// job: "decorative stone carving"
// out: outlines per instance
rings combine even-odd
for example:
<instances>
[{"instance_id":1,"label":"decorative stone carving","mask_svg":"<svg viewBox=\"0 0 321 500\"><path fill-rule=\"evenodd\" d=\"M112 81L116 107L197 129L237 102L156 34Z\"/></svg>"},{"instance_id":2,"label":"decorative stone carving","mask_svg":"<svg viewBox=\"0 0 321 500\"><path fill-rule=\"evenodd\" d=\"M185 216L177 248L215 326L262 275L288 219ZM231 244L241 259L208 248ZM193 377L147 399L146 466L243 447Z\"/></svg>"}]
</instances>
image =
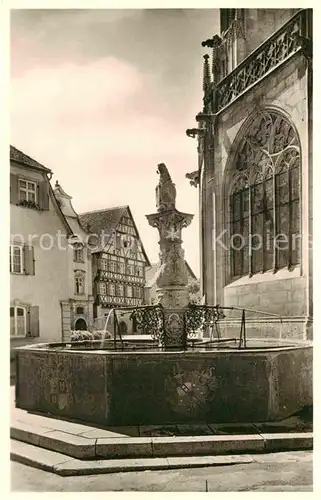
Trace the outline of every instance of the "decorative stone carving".
<instances>
[{"instance_id":1,"label":"decorative stone carving","mask_svg":"<svg viewBox=\"0 0 321 500\"><path fill-rule=\"evenodd\" d=\"M159 163L157 173L159 173L160 177L158 186L156 188L156 202L157 210L161 211L173 208L175 207L176 197L176 189L175 185L172 181L171 177L165 164L163 163Z\"/></svg>"},{"instance_id":2,"label":"decorative stone carving","mask_svg":"<svg viewBox=\"0 0 321 500\"><path fill-rule=\"evenodd\" d=\"M305 30L307 13L303 8L288 22L281 29L277 31L253 52L239 65L216 85L215 92L211 86L207 88L206 97L212 95L213 105L213 109L216 113L227 106L246 90L266 75L271 69L276 67L300 50L309 58L312 54L312 41L302 36ZM231 36L243 37L242 30L242 23L240 19L236 19L233 24L229 32Z\"/></svg>"},{"instance_id":3,"label":"decorative stone carving","mask_svg":"<svg viewBox=\"0 0 321 500\"><path fill-rule=\"evenodd\" d=\"M167 346L178 347L183 347L186 341L186 336L184 326L184 319L181 311L177 312L174 312L167 315L169 316L165 316L165 332L166 342Z\"/></svg>"},{"instance_id":4,"label":"decorative stone carving","mask_svg":"<svg viewBox=\"0 0 321 500\"><path fill-rule=\"evenodd\" d=\"M185 177L190 180L190 185L196 187L199 185L200 177L200 173L198 170L190 173L188 173L185 176Z\"/></svg>"},{"instance_id":5,"label":"decorative stone carving","mask_svg":"<svg viewBox=\"0 0 321 500\"><path fill-rule=\"evenodd\" d=\"M188 278L182 245L181 233L183 228L188 226L193 219L193 215L180 212L175 208L176 196L176 189L165 164L158 164L158 171L160 175L160 180L156 190L156 204L158 212L147 216L148 221L151 226L157 228L159 232L160 259L161 265L159 275L157 279L157 294L158 302L164 309L165 318L167 317L166 310L171 310L175 309L175 323L170 323L165 319L164 345L171 347L184 347L186 339L186 332L184 332L184 310L187 306L189 301L189 296L187 288ZM168 332L166 328L171 328Z\"/></svg>"}]
</instances>

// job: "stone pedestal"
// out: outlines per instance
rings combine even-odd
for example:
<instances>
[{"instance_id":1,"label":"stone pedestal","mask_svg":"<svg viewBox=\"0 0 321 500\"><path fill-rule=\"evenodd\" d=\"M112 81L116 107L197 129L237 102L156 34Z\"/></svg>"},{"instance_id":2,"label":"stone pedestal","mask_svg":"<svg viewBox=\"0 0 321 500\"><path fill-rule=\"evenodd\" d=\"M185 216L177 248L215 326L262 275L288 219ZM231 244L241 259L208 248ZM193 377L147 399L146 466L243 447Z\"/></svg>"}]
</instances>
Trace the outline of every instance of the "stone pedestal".
<instances>
[{"instance_id":1,"label":"stone pedestal","mask_svg":"<svg viewBox=\"0 0 321 500\"><path fill-rule=\"evenodd\" d=\"M189 295L187 290L188 278L182 245L181 233L183 228L188 226L193 219L193 215L180 212L175 208L176 191L166 168L164 164L160 164L159 172L161 176L159 184L156 189L156 200L158 212L146 216L150 225L157 228L159 232L160 259L161 263L159 275L156 282L157 288L157 294L158 302L164 307L164 332L163 343L166 348L184 348L186 344L186 337L184 317L184 311L189 302Z\"/></svg>"}]
</instances>

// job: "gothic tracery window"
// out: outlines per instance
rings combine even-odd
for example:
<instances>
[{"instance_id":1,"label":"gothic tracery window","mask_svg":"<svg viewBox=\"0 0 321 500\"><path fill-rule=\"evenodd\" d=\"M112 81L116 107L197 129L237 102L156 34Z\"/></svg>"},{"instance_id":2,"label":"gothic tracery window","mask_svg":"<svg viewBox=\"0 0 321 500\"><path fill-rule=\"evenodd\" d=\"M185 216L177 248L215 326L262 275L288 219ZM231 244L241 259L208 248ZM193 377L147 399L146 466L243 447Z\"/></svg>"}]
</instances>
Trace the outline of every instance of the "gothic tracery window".
<instances>
[{"instance_id":1,"label":"gothic tracery window","mask_svg":"<svg viewBox=\"0 0 321 500\"><path fill-rule=\"evenodd\" d=\"M234 278L286 267L290 268L300 262L300 153L299 140L295 131L287 119L275 111L264 111L253 121L249 131L243 139L238 152L230 197L231 274Z\"/></svg>"}]
</instances>

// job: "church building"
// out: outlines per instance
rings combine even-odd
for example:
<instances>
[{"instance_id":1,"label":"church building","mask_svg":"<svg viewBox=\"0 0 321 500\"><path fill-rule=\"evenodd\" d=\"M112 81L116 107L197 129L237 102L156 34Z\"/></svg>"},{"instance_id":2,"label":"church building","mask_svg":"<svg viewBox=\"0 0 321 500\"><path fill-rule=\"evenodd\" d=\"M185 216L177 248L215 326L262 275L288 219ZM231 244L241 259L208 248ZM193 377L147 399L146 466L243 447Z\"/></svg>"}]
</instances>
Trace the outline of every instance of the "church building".
<instances>
[{"instance_id":1,"label":"church building","mask_svg":"<svg viewBox=\"0 0 321 500\"><path fill-rule=\"evenodd\" d=\"M220 32L202 43L211 54L204 54L203 93L203 108L196 118L197 126L186 131L187 135L198 140L198 170L186 175L192 185L199 187L201 223L201 287L207 304L251 309L258 312L248 316L247 331L249 335L280 336L305 339L312 337L313 298L312 291L312 9L253 9L220 9ZM272 314L268 322L261 317L260 312ZM282 329L280 334L280 316L282 320Z\"/></svg>"}]
</instances>

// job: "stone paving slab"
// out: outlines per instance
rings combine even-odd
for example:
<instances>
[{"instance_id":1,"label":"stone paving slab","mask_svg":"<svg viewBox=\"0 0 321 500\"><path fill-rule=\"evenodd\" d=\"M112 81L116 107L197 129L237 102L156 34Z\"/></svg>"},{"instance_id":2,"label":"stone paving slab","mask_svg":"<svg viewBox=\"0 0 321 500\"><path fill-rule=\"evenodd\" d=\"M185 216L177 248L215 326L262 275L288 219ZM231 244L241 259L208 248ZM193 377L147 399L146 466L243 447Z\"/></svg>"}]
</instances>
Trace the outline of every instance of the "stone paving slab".
<instances>
[{"instance_id":1,"label":"stone paving slab","mask_svg":"<svg viewBox=\"0 0 321 500\"><path fill-rule=\"evenodd\" d=\"M174 436L179 435L179 431L177 426L174 424L170 425L164 425L142 426L138 426L140 436L146 436L150 437L155 436Z\"/></svg>"},{"instance_id":2,"label":"stone paving slab","mask_svg":"<svg viewBox=\"0 0 321 500\"><path fill-rule=\"evenodd\" d=\"M47 428L51 428L53 430L59 430L68 433L77 435L83 433L84 433L97 428L90 425L86 425L53 418L46 416L29 413L21 409L20 412L15 414L14 421L18 421L25 422L31 425L35 425L40 427L43 426Z\"/></svg>"},{"instance_id":3,"label":"stone paving slab","mask_svg":"<svg viewBox=\"0 0 321 500\"><path fill-rule=\"evenodd\" d=\"M71 476L90 475L104 473L125 472L143 470L155 470L178 469L183 468L230 465L251 463L254 461L252 456L246 455L190 457L153 458L135 459L101 460L93 460L89 461L76 459L71 459L67 456L60 453L50 451L31 445L17 441L11 441L11 459L20 463L51 472L63 476Z\"/></svg>"},{"instance_id":4,"label":"stone paving slab","mask_svg":"<svg viewBox=\"0 0 321 500\"><path fill-rule=\"evenodd\" d=\"M234 434L232 435L259 434L258 428L256 428L254 424L250 423L239 424L231 423L226 424L209 424L209 426L215 435L227 435Z\"/></svg>"},{"instance_id":5,"label":"stone paving slab","mask_svg":"<svg viewBox=\"0 0 321 500\"><path fill-rule=\"evenodd\" d=\"M10 456L11 460L17 461L23 464L49 471L49 472L53 472L53 467L64 462L70 461L70 457L57 452L34 446L23 442L17 441L12 439L10 444L11 444Z\"/></svg>"},{"instance_id":6,"label":"stone paving slab","mask_svg":"<svg viewBox=\"0 0 321 500\"><path fill-rule=\"evenodd\" d=\"M83 433L77 434L81 437L86 438L98 439L99 438L106 438L112 439L120 437L125 438L126 438L126 435L122 433L112 432L108 430L98 429L93 429L91 430Z\"/></svg>"},{"instance_id":7,"label":"stone paving slab","mask_svg":"<svg viewBox=\"0 0 321 500\"><path fill-rule=\"evenodd\" d=\"M277 422L273 422L255 423L254 425L259 432L270 433L285 433L296 432L294 433L301 432L312 432L313 428L313 424L312 421L304 421L297 416L294 416L287 419Z\"/></svg>"},{"instance_id":8,"label":"stone paving slab","mask_svg":"<svg viewBox=\"0 0 321 500\"><path fill-rule=\"evenodd\" d=\"M213 435L213 431L211 427L207 424L205 423L203 424L181 424L177 425L178 431L178 435L182 436L205 435Z\"/></svg>"},{"instance_id":9,"label":"stone paving slab","mask_svg":"<svg viewBox=\"0 0 321 500\"><path fill-rule=\"evenodd\" d=\"M191 436L166 438L158 437L152 438L154 456L189 455L207 455L231 453L256 452L264 452L264 440L258 433L257 435L213 436Z\"/></svg>"},{"instance_id":10,"label":"stone paving slab","mask_svg":"<svg viewBox=\"0 0 321 500\"><path fill-rule=\"evenodd\" d=\"M95 448L96 440L94 439L83 438L83 437L70 434L59 431L52 431L40 436L39 446L56 451L57 451L70 456L83 459L86 458L91 458L95 456Z\"/></svg>"},{"instance_id":11,"label":"stone paving slab","mask_svg":"<svg viewBox=\"0 0 321 500\"><path fill-rule=\"evenodd\" d=\"M253 463L254 459L251 455L221 455L219 456L200 456L180 457L168 457L167 460L171 467L180 468L186 468L203 467L217 465L232 465L242 463L246 464L249 463Z\"/></svg>"},{"instance_id":12,"label":"stone paving slab","mask_svg":"<svg viewBox=\"0 0 321 500\"><path fill-rule=\"evenodd\" d=\"M311 449L313 446L313 433L296 433L292 433L276 434L277 433L269 434L261 434L261 435L265 442L265 450L268 452L272 451L274 452L279 451L283 451L305 449Z\"/></svg>"},{"instance_id":13,"label":"stone paving slab","mask_svg":"<svg viewBox=\"0 0 321 500\"><path fill-rule=\"evenodd\" d=\"M40 436L52 431L52 429L33 425L29 424L25 422L18 422L10 427L10 438L20 441L25 441L36 446L39 446L40 440Z\"/></svg>"},{"instance_id":14,"label":"stone paving slab","mask_svg":"<svg viewBox=\"0 0 321 500\"><path fill-rule=\"evenodd\" d=\"M102 457L100 458L135 457L152 457L153 455L152 438L141 437L139 438L126 438L104 439L106 438L97 439L95 449L97 458Z\"/></svg>"}]
</instances>

